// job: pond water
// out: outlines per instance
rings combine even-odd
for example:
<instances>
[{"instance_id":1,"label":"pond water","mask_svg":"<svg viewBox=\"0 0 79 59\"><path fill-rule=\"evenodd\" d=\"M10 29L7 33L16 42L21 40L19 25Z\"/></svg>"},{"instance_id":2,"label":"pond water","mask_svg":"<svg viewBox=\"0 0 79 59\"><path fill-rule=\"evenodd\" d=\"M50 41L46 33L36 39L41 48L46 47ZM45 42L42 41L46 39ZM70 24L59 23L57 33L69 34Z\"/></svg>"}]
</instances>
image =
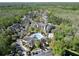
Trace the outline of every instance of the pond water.
<instances>
[{"instance_id":1,"label":"pond water","mask_svg":"<svg viewBox=\"0 0 79 59\"><path fill-rule=\"evenodd\" d=\"M31 37L36 38L36 40L40 40L45 37L40 33L38 32L39 33L35 33L30 36Z\"/></svg>"}]
</instances>

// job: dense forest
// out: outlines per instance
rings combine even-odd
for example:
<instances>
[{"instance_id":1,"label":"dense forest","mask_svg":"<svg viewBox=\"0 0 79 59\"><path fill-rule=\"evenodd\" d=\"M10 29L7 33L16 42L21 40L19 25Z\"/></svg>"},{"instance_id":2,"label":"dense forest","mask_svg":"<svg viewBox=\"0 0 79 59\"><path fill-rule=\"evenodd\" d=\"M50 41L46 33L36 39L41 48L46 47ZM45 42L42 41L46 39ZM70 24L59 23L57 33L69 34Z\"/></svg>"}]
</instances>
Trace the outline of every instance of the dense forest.
<instances>
[{"instance_id":1,"label":"dense forest","mask_svg":"<svg viewBox=\"0 0 79 59\"><path fill-rule=\"evenodd\" d=\"M74 54L75 55L79 55L79 49L78 51L79 47L79 3L73 2L75 3L70 2L72 3L59 3L55 2L53 3L0 3L0 55L9 55L11 52L13 48L12 45L12 43L16 41L17 40L13 40L12 38L13 37L11 36L15 34L10 30L7 28L16 23L20 23L23 16L27 14L29 13L27 12L39 11L40 13L40 10L46 11L47 9L48 15L48 21L46 22L56 25L56 27L54 31L53 30L54 35L54 39L53 37L51 41L49 39L50 44L49 42L49 46L52 50L52 52L54 56L59 55L57 56L62 56L66 54L69 52L66 53L66 49L67 50ZM30 27L28 31L29 32L42 32L42 30L36 29L34 29ZM39 16L37 17L33 17L33 19L38 19L34 21L39 21L40 17ZM37 44L39 44L38 41ZM70 55L72 55L71 53Z\"/></svg>"}]
</instances>

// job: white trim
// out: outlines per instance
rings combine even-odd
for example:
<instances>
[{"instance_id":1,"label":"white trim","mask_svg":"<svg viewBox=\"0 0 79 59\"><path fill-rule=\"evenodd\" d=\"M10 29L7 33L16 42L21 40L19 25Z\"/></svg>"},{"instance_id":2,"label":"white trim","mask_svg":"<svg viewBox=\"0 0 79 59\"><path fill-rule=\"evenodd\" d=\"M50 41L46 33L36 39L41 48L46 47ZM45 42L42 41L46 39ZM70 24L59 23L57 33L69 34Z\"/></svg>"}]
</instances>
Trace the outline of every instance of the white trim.
<instances>
[{"instance_id":1,"label":"white trim","mask_svg":"<svg viewBox=\"0 0 79 59\"><path fill-rule=\"evenodd\" d=\"M0 2L79 2L79 0L0 0Z\"/></svg>"}]
</instances>

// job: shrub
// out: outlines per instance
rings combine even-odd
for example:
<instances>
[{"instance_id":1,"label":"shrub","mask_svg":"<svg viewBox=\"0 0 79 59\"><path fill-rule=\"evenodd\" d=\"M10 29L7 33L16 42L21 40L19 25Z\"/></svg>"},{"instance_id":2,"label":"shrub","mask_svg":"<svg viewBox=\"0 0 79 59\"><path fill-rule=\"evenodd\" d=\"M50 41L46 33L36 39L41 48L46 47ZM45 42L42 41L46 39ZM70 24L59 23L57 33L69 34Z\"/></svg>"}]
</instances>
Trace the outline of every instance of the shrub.
<instances>
[{"instance_id":1,"label":"shrub","mask_svg":"<svg viewBox=\"0 0 79 59\"><path fill-rule=\"evenodd\" d=\"M10 46L13 41L12 40L11 35L13 34L9 29L5 29L5 31L2 31L0 34L0 55L8 55L10 53L11 49L11 47Z\"/></svg>"}]
</instances>

